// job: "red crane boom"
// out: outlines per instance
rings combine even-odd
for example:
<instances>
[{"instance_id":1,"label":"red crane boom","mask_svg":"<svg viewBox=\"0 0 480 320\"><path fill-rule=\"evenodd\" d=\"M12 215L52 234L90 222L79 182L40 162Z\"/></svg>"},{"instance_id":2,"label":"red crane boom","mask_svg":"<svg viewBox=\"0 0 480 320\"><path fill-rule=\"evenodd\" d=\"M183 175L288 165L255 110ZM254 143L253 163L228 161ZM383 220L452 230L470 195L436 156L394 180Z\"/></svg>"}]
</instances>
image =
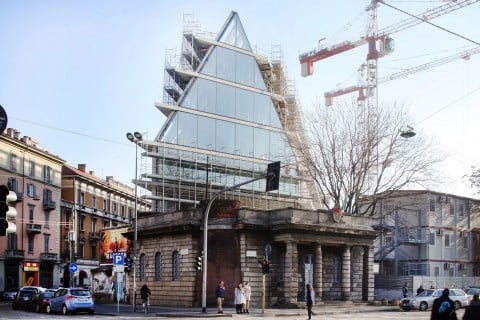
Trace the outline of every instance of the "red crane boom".
<instances>
[{"instance_id":1,"label":"red crane boom","mask_svg":"<svg viewBox=\"0 0 480 320\"><path fill-rule=\"evenodd\" d=\"M421 19L415 17L411 17L384 28L383 30L379 30L375 41L377 40L386 41L389 35L416 25L469 5L480 1L480 0L458 0L456 1L451 1L441 6L428 10L420 15ZM327 48L315 49L305 53L300 54L299 58L301 66L301 73L303 77L312 75L314 70L313 66L314 62L325 59L329 57L352 49L367 43L368 41L367 37L363 37L359 40L355 41L345 41ZM384 1L378 0L376 2L381 3Z\"/></svg>"}]
</instances>

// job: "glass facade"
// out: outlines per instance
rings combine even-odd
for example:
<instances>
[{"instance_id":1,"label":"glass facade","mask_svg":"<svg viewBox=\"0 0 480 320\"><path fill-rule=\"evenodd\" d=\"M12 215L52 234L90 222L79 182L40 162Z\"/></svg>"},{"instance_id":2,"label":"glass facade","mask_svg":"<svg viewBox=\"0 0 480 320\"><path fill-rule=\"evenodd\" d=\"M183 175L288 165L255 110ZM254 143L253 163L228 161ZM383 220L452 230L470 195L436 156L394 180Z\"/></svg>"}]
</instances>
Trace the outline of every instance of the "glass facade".
<instances>
[{"instance_id":1,"label":"glass facade","mask_svg":"<svg viewBox=\"0 0 480 320\"><path fill-rule=\"evenodd\" d=\"M159 107L168 117L154 143L143 144L147 156L152 158L152 172L143 176L147 188L152 192L153 208L158 212L165 212L193 207L206 200L215 192L265 175L268 162L281 161L282 168L280 190L266 193L264 178L225 194L225 198L237 200L243 205L266 209L296 205L302 196L301 181L295 156L286 134L279 111L285 99L272 91L268 82L274 72L260 67L257 57L253 52L238 15L233 11L216 39L206 46L205 41L197 42L195 34L185 33L179 67L173 68L167 63L164 103ZM181 70L194 71L187 81Z\"/></svg>"}]
</instances>

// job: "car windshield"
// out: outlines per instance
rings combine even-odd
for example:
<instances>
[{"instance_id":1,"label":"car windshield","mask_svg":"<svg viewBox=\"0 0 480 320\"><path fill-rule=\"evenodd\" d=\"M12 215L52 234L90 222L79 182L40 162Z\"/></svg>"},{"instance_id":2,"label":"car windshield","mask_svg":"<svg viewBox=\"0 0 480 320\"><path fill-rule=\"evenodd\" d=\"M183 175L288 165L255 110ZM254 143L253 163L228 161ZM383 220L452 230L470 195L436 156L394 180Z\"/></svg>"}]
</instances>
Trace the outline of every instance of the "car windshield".
<instances>
[{"instance_id":1,"label":"car windshield","mask_svg":"<svg viewBox=\"0 0 480 320\"><path fill-rule=\"evenodd\" d=\"M417 296L425 297L426 296L429 296L435 291L431 290L426 290L422 292Z\"/></svg>"},{"instance_id":2,"label":"car windshield","mask_svg":"<svg viewBox=\"0 0 480 320\"><path fill-rule=\"evenodd\" d=\"M50 298L54 296L54 292L48 291L49 292L45 292L41 294L41 297L44 298Z\"/></svg>"},{"instance_id":3,"label":"car windshield","mask_svg":"<svg viewBox=\"0 0 480 320\"><path fill-rule=\"evenodd\" d=\"M473 295L476 294L480 294L480 288L470 288L466 290L466 293L469 294Z\"/></svg>"},{"instance_id":4,"label":"car windshield","mask_svg":"<svg viewBox=\"0 0 480 320\"><path fill-rule=\"evenodd\" d=\"M27 290L22 290L21 292L20 290L19 296L22 297L31 297L35 295L36 294L35 291Z\"/></svg>"},{"instance_id":5,"label":"car windshield","mask_svg":"<svg viewBox=\"0 0 480 320\"><path fill-rule=\"evenodd\" d=\"M85 290L71 290L71 294L75 296L88 296L90 295L89 291Z\"/></svg>"}]
</instances>

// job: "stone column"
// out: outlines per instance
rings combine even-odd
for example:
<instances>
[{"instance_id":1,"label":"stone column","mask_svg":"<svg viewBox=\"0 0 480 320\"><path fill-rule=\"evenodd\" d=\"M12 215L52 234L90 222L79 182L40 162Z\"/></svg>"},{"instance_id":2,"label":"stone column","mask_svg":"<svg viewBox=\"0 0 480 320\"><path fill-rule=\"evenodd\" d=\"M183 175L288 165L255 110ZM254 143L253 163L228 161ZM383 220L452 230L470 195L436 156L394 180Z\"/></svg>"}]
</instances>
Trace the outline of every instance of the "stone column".
<instances>
[{"instance_id":1,"label":"stone column","mask_svg":"<svg viewBox=\"0 0 480 320\"><path fill-rule=\"evenodd\" d=\"M351 259L350 246L345 246L344 249L343 253L342 266L342 298L345 302L346 301L350 300L351 294L350 296L351 284Z\"/></svg>"},{"instance_id":2,"label":"stone column","mask_svg":"<svg viewBox=\"0 0 480 320\"><path fill-rule=\"evenodd\" d=\"M298 287L298 258L297 243L293 241L289 241L286 243L285 262L285 298L287 306L292 305L290 304L297 305Z\"/></svg>"},{"instance_id":3,"label":"stone column","mask_svg":"<svg viewBox=\"0 0 480 320\"><path fill-rule=\"evenodd\" d=\"M314 270L314 286L316 293L316 298L317 302L322 300L323 292L323 265L322 246L319 244L317 244L316 249L315 255Z\"/></svg>"},{"instance_id":4,"label":"stone column","mask_svg":"<svg viewBox=\"0 0 480 320\"><path fill-rule=\"evenodd\" d=\"M374 257L374 251L372 246L364 246L363 263L363 289L362 300L367 301L374 301L374 275L373 271Z\"/></svg>"}]
</instances>

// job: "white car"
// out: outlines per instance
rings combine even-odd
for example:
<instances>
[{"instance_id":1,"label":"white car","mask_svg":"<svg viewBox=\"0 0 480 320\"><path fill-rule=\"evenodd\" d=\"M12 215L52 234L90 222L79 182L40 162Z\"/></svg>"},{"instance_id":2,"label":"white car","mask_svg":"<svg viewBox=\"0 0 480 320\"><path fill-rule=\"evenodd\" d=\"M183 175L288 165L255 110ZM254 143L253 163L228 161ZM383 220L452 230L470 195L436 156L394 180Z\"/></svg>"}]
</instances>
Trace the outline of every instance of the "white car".
<instances>
[{"instance_id":1,"label":"white car","mask_svg":"<svg viewBox=\"0 0 480 320\"><path fill-rule=\"evenodd\" d=\"M415 310L425 311L431 308L435 299L441 296L444 289L427 289L418 295L413 297L409 297L401 299L400 304L400 308L406 311ZM467 294L461 289L449 289L449 297L455 304L456 309L461 307L465 307L469 305L470 300Z\"/></svg>"}]
</instances>

